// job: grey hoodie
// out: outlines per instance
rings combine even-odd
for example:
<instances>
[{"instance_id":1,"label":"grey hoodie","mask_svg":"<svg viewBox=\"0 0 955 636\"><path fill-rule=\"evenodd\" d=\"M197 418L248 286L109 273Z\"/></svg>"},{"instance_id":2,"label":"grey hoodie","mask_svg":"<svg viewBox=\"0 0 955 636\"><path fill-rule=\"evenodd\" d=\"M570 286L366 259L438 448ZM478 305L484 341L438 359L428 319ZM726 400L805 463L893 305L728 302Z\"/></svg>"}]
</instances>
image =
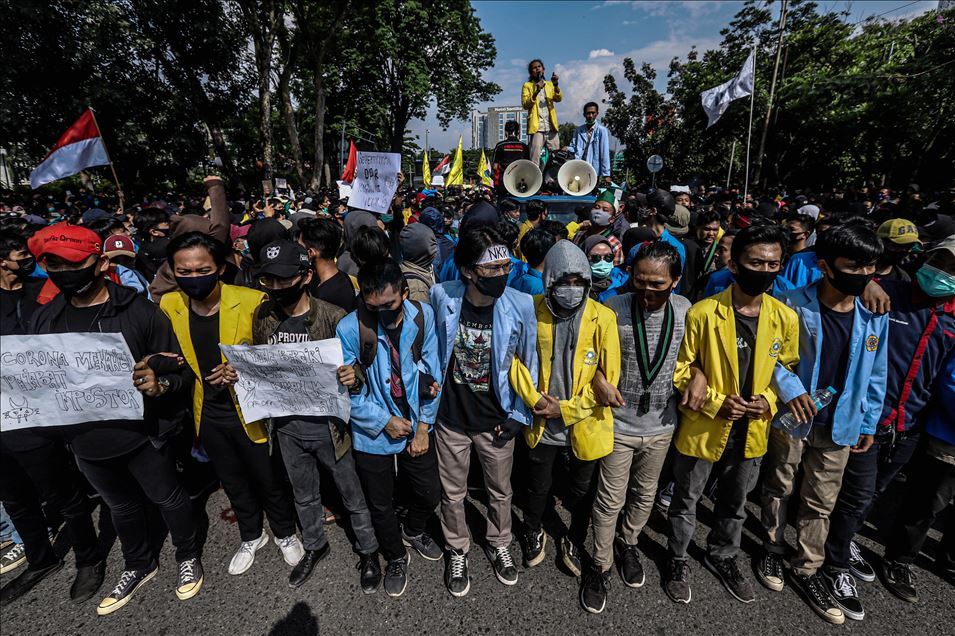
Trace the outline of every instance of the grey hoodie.
<instances>
[{"instance_id":1,"label":"grey hoodie","mask_svg":"<svg viewBox=\"0 0 955 636\"><path fill-rule=\"evenodd\" d=\"M548 308L555 317L553 337L553 355L550 381L547 394L562 400L571 397L573 388L573 363L581 316L588 300L591 283L591 272L590 265L583 251L569 240L560 240L548 252L544 261L542 276L545 289L545 302ZM551 289L559 279L570 274L578 274L586 280L582 304L572 313L551 301ZM567 427L560 418L547 421L541 442L545 444L565 446L570 444Z\"/></svg>"}]
</instances>

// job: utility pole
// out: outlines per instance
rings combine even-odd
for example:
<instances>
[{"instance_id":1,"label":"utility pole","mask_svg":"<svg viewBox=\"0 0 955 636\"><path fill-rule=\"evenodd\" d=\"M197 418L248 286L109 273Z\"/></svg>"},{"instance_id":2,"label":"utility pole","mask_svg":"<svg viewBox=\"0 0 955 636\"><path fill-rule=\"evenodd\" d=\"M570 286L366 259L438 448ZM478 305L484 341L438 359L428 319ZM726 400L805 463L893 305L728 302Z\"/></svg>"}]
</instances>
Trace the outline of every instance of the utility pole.
<instances>
[{"instance_id":1,"label":"utility pole","mask_svg":"<svg viewBox=\"0 0 955 636\"><path fill-rule=\"evenodd\" d=\"M426 153L428 153L430 149L429 143L428 140L429 133L429 129L427 129L425 130L426 136Z\"/></svg>"},{"instance_id":2,"label":"utility pole","mask_svg":"<svg viewBox=\"0 0 955 636\"><path fill-rule=\"evenodd\" d=\"M774 68L771 81L769 97L766 114L763 127L759 149L757 155L754 170L754 183L759 184L761 179L762 166L773 104L776 81L781 59L782 45L784 38L788 0L782 0L780 16L778 26L779 31L775 59Z\"/></svg>"}]
</instances>

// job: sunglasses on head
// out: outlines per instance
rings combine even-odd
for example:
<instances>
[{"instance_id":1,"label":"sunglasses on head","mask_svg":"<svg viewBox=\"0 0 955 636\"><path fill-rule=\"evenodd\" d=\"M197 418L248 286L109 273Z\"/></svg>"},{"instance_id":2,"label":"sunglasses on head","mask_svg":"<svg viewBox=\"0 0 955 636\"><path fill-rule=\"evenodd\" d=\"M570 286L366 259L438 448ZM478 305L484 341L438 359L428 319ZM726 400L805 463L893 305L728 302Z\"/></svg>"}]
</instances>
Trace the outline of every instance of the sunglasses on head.
<instances>
[{"instance_id":1,"label":"sunglasses on head","mask_svg":"<svg viewBox=\"0 0 955 636\"><path fill-rule=\"evenodd\" d=\"M594 254L589 257L589 263L596 264L602 261L609 262L613 262L614 258L613 254L602 255L598 255Z\"/></svg>"}]
</instances>

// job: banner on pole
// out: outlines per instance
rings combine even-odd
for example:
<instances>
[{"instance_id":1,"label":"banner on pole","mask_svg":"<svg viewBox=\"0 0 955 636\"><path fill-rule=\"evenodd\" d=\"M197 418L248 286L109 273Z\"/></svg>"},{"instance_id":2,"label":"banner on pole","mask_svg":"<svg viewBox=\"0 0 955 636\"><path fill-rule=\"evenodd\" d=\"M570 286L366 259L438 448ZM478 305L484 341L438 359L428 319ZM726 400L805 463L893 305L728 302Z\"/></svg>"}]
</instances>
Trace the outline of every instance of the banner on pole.
<instances>
[{"instance_id":1,"label":"banner on pole","mask_svg":"<svg viewBox=\"0 0 955 636\"><path fill-rule=\"evenodd\" d=\"M67 425L110 420L143 420L143 397L134 387L132 377L135 361L122 335L118 333L67 333L28 336L14 335L0 337L0 393L2 397L0 408L0 430L7 431L25 428Z\"/></svg>"},{"instance_id":2,"label":"banner on pole","mask_svg":"<svg viewBox=\"0 0 955 636\"><path fill-rule=\"evenodd\" d=\"M358 152L355 179L352 184L352 192L349 201L349 207L366 210L380 214L384 214L390 209L391 203L398 186L398 174L401 170L401 158L399 153L365 152Z\"/></svg>"}]
</instances>

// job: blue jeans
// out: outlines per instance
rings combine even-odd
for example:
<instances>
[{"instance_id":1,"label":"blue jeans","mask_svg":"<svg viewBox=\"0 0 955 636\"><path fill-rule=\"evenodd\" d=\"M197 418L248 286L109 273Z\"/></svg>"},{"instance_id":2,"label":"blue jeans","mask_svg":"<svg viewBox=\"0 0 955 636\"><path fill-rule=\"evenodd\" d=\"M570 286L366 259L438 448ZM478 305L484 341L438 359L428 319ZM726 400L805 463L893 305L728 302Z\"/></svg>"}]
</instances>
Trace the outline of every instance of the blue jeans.
<instances>
[{"instance_id":1,"label":"blue jeans","mask_svg":"<svg viewBox=\"0 0 955 636\"><path fill-rule=\"evenodd\" d=\"M0 502L0 540L9 540L16 544L21 544L22 540L5 509Z\"/></svg>"}]
</instances>

